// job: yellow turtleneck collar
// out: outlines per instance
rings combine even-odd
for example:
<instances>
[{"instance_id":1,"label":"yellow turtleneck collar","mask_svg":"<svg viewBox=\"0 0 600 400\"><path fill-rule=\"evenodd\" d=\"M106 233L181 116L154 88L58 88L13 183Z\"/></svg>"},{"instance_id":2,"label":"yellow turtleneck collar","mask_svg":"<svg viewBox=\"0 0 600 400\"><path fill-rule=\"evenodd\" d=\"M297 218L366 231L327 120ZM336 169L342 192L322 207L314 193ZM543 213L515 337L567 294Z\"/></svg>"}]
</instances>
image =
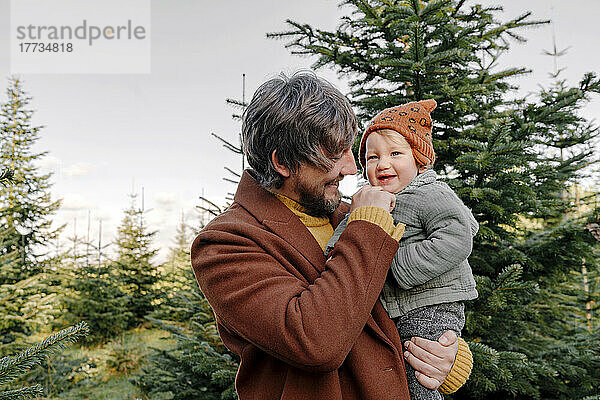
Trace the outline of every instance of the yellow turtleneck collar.
<instances>
[{"instance_id":1,"label":"yellow turtleneck collar","mask_svg":"<svg viewBox=\"0 0 600 400\"><path fill-rule=\"evenodd\" d=\"M318 217L312 216L306 213L306 209L300 204L294 200L283 195L272 192L276 197L294 213L307 228L316 240L322 249L324 251L328 241L332 237L334 230L328 217Z\"/></svg>"}]
</instances>

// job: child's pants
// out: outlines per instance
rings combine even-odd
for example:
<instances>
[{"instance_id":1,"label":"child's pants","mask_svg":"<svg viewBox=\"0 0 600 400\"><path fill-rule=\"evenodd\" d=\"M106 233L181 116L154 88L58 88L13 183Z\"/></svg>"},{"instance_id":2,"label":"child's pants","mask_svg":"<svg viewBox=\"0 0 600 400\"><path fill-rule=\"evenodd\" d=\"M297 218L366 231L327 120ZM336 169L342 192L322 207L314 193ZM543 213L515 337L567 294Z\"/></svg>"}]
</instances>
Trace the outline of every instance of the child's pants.
<instances>
[{"instance_id":1,"label":"child's pants","mask_svg":"<svg viewBox=\"0 0 600 400\"><path fill-rule=\"evenodd\" d=\"M453 330L459 336L465 322L464 305L461 301L460 302L445 303L418 308L410 311L394 320L403 343L415 336L422 337L431 340L437 341L444 332L448 330ZM405 363L409 390L410 394L412 400L442 400L442 395L436 390L431 390L426 388L419 383L415 376L415 370L407 363Z\"/></svg>"}]
</instances>

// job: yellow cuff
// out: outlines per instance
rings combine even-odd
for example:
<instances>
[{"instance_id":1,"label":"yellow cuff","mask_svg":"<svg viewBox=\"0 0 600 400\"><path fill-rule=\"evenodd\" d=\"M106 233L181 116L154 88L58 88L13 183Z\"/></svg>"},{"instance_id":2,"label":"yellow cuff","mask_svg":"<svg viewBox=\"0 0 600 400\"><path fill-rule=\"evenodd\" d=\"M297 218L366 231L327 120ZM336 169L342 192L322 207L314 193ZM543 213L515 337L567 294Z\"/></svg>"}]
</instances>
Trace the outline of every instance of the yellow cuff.
<instances>
[{"instance_id":1,"label":"yellow cuff","mask_svg":"<svg viewBox=\"0 0 600 400\"><path fill-rule=\"evenodd\" d=\"M405 224L401 223L398 223L395 227L392 233L390 234L392 238L398 241L400 240L405 230Z\"/></svg>"},{"instance_id":2,"label":"yellow cuff","mask_svg":"<svg viewBox=\"0 0 600 400\"><path fill-rule=\"evenodd\" d=\"M438 390L444 394L449 394L456 391L465 384L470 375L473 365L473 361L472 354L467 343L460 337L458 341L459 346L456 358L450 372L443 383Z\"/></svg>"},{"instance_id":3,"label":"yellow cuff","mask_svg":"<svg viewBox=\"0 0 600 400\"><path fill-rule=\"evenodd\" d=\"M348 219L348 224L353 221L358 220L364 220L375 224L379 226L395 240L399 240L404 232L404 224L399 224L395 226L391 214L382 208L373 206L364 206L356 209L351 212Z\"/></svg>"}]
</instances>

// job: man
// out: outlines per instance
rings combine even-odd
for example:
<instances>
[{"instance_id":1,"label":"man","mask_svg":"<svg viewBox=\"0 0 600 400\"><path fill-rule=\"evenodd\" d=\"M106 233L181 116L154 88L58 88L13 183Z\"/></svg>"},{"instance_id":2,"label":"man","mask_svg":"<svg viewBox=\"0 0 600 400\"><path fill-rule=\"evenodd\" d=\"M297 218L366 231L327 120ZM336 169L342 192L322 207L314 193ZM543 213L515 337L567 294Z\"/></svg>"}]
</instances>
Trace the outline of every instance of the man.
<instances>
[{"instance_id":1,"label":"man","mask_svg":"<svg viewBox=\"0 0 600 400\"><path fill-rule=\"evenodd\" d=\"M396 328L385 312L378 299L404 227L394 225L390 212L396 199L379 188L364 187L353 197L351 205L342 203L338 185L343 177L358 172L350 148L358 131L356 118L347 99L334 87L311 73L271 79L258 89L244 114L242 131L245 149L251 169L244 172L232 205L201 232L192 245L192 264L200 287L213 308L223 343L241 358L235 387L241 400L252 399L409 399L402 355L414 367L422 384L434 390L442 383L454 389L464 383L473 364L468 348L462 341L461 353L455 334L447 333L437 343L415 337L404 353ZM348 211L351 215L347 228L326 260L323 250L335 227Z\"/></svg>"}]
</instances>

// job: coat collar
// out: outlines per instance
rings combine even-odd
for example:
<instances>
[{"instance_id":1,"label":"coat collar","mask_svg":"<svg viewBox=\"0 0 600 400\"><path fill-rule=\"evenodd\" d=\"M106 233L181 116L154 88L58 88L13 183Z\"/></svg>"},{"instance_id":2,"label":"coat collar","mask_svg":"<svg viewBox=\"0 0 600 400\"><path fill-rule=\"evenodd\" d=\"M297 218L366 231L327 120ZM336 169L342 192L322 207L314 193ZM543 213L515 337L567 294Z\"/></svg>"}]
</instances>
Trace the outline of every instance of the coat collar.
<instances>
[{"instance_id":1,"label":"coat collar","mask_svg":"<svg viewBox=\"0 0 600 400\"><path fill-rule=\"evenodd\" d=\"M291 212L287 207L272 194L260 186L254 177L255 172L251 170L245 170L241 178L233 200L244 208L279 237L287 242L307 258L310 263L319 271L324 270L325 256L316 240L296 215ZM331 224L335 228L347 213L349 207L347 203L341 203L330 217Z\"/></svg>"}]
</instances>

